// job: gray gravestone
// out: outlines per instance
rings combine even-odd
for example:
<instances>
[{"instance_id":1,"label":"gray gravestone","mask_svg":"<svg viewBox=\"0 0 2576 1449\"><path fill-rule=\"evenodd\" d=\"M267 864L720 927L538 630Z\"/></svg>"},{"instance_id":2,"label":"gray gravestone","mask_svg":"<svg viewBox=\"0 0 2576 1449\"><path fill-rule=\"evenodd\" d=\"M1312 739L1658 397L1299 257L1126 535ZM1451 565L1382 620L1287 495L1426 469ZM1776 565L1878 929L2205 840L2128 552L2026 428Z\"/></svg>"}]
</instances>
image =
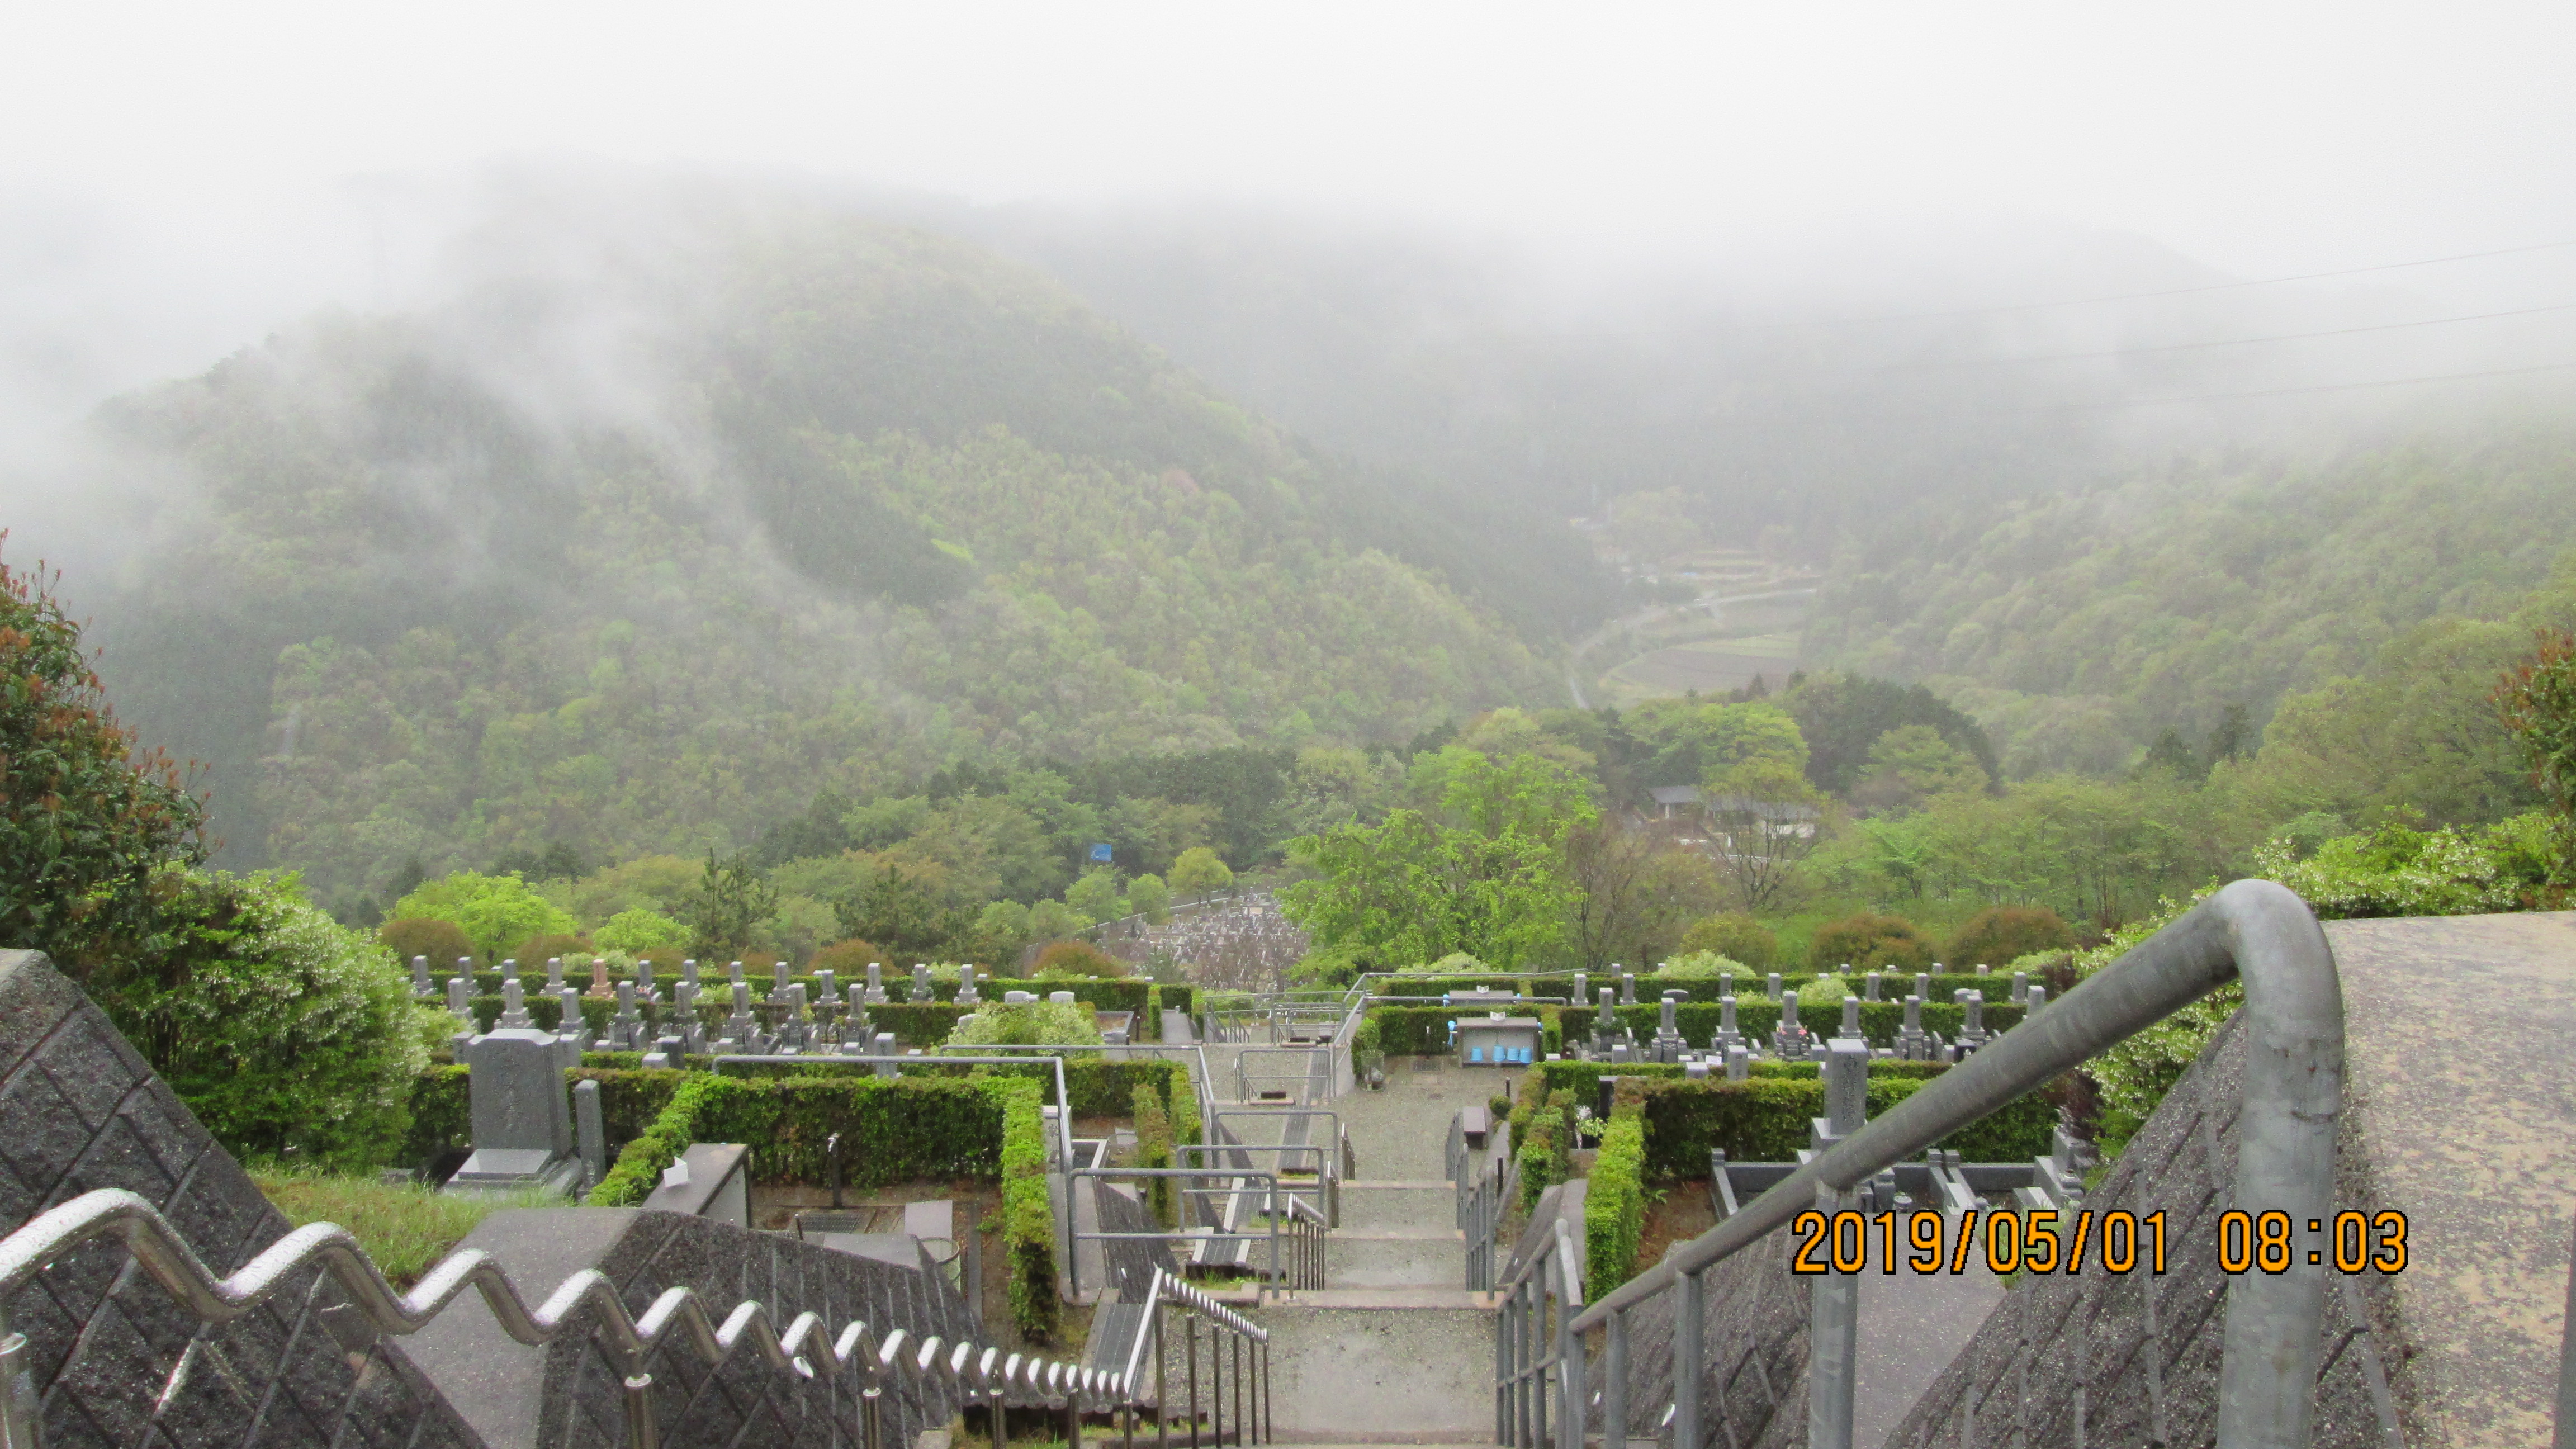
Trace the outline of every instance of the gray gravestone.
<instances>
[{"instance_id":1,"label":"gray gravestone","mask_svg":"<svg viewBox=\"0 0 2576 1449\"><path fill-rule=\"evenodd\" d=\"M504 978L502 985L503 1009L497 1023L501 1027L519 1029L532 1028L534 1023L526 1007L523 988L519 979L513 975Z\"/></svg>"},{"instance_id":2,"label":"gray gravestone","mask_svg":"<svg viewBox=\"0 0 2576 1449\"><path fill-rule=\"evenodd\" d=\"M577 1082L573 1089L574 1111L578 1152L583 1168L581 1187L585 1193L604 1177L607 1167L605 1133L599 1082L593 1078Z\"/></svg>"},{"instance_id":3,"label":"gray gravestone","mask_svg":"<svg viewBox=\"0 0 2576 1449\"><path fill-rule=\"evenodd\" d=\"M516 1190L531 1187L568 1188L579 1172L571 1157L576 1142L564 1080L565 1050L555 1034L505 1027L472 1039L466 1046L473 1153L450 1181L450 1190Z\"/></svg>"}]
</instances>

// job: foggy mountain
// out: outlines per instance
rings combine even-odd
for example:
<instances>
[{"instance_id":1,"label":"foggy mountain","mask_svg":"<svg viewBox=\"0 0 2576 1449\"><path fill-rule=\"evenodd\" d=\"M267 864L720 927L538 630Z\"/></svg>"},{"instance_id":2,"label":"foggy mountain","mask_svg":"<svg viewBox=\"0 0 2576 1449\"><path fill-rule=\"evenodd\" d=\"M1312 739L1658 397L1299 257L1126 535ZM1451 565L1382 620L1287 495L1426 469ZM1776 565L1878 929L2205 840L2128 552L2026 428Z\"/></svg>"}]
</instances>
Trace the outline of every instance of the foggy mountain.
<instances>
[{"instance_id":1,"label":"foggy mountain","mask_svg":"<svg viewBox=\"0 0 2576 1449\"><path fill-rule=\"evenodd\" d=\"M151 550L97 607L110 690L144 737L209 763L232 860L295 862L326 892L365 884L407 856L473 861L552 839L625 853L737 843L827 786L863 795L965 758L1039 761L1309 740L1400 740L1443 719L1546 691L1537 649L1483 600L1541 569L1578 579L1591 566L1561 529L1495 550L1511 570L1455 573L1458 502L1340 465L1204 386L1040 275L953 240L781 204L700 195L624 212L606 226L540 210L504 217L460 249L473 283L418 315L312 317L188 380L118 400L95 424L110 471L168 481Z\"/></svg>"}]
</instances>

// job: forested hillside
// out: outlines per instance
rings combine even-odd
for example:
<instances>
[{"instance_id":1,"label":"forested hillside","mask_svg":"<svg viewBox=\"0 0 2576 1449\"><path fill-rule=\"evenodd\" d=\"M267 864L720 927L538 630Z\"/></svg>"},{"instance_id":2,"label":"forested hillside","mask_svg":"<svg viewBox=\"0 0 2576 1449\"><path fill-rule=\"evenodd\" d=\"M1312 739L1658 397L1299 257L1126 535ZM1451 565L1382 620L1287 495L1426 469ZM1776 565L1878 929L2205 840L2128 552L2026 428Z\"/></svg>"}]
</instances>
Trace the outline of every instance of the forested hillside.
<instances>
[{"instance_id":1,"label":"forested hillside","mask_svg":"<svg viewBox=\"0 0 2576 1449\"><path fill-rule=\"evenodd\" d=\"M1530 643L1477 598L1509 581L1437 569L1455 499L1390 488L1325 459L1204 387L1035 273L954 242L889 227L776 213L663 226L688 242L487 235L480 280L445 309L412 317L317 317L192 379L114 404L100 421L126 467L172 476L164 535L122 594L98 604L109 684L148 739L212 763L217 825L235 861L298 865L325 899L380 889L410 861L436 871L565 842L599 860L747 843L828 788L862 800L971 759L1079 760L1249 745L1387 741L1552 687Z\"/></svg>"},{"instance_id":2,"label":"forested hillside","mask_svg":"<svg viewBox=\"0 0 2576 1449\"><path fill-rule=\"evenodd\" d=\"M2245 710L2243 728L2260 732L2283 696L2375 669L2390 646L2427 620L2494 617L2511 611L2576 541L2576 440L2560 429L2503 426L2475 443L2436 438L2295 464L2272 459L2179 466L2111 487L1916 521L1853 546L1837 564L1808 627L1808 657L1865 672L1925 680L1988 725L2012 778L2063 768L2104 774L2125 769L2157 734L2170 728L2196 740L2221 729L2233 706Z\"/></svg>"}]
</instances>

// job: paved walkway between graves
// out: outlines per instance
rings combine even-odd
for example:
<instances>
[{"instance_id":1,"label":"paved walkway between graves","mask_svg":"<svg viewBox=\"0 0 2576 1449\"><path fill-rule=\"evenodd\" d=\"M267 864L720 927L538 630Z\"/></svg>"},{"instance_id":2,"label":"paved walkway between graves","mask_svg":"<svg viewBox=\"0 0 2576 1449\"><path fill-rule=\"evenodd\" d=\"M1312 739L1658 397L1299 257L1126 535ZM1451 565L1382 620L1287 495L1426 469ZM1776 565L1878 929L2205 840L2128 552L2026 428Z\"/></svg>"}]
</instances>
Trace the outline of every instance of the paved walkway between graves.
<instances>
[{"instance_id":1,"label":"paved walkway between graves","mask_svg":"<svg viewBox=\"0 0 2576 1449\"><path fill-rule=\"evenodd\" d=\"M1357 1175L1342 1184L1341 1225L1328 1238L1326 1290L1287 1296L1246 1310L1273 1334L1276 1431L1282 1444L1490 1443L1494 1317L1485 1295L1464 1292L1464 1244L1455 1224L1456 1202L1444 1161L1449 1123L1460 1106L1482 1102L1499 1089L1503 1073L1445 1068L1435 1071L1392 1070L1385 1091L1357 1090L1327 1105L1351 1136Z\"/></svg>"}]
</instances>

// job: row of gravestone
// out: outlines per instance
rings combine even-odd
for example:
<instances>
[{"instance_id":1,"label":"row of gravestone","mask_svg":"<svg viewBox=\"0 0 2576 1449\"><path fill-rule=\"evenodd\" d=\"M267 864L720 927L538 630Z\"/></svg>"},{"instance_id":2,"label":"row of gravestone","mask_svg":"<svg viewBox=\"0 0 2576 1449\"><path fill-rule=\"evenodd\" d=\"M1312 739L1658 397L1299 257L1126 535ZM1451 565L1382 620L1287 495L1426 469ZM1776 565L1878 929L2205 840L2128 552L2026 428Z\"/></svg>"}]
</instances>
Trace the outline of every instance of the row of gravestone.
<instances>
[{"instance_id":1,"label":"row of gravestone","mask_svg":"<svg viewBox=\"0 0 2576 1449\"><path fill-rule=\"evenodd\" d=\"M633 979L614 982L617 1009L604 1034L588 1042L589 1050L645 1052L648 1066L680 1067L685 1056L811 1054L869 1057L896 1055L894 1034L873 1030L867 1007L889 1003L878 962L866 967L866 983L840 987L833 969L815 971L812 987L790 980L789 966L778 963L771 992L756 1001L740 961L730 962L730 1011L718 1028L708 1027L696 960L686 960L666 1005L649 961L637 963ZM504 962L502 1027L532 1027L515 961ZM580 1019L580 991L564 982L561 958L548 959L545 992L559 999L565 1032ZM447 982L447 1005L470 1035L472 983L470 958L459 958L460 974ZM963 966L954 1005L983 1004L973 965ZM414 994L428 999L437 995L426 956L412 961ZM912 980L912 1000L932 1000L930 966L917 963ZM605 995L610 984L605 963L594 962L592 995ZM1004 1005L1035 1001L1034 994L1015 990L1004 993ZM1048 1000L1073 1004L1074 994L1058 990ZM1111 1045L1125 1045L1123 1029L1112 1033Z\"/></svg>"},{"instance_id":2,"label":"row of gravestone","mask_svg":"<svg viewBox=\"0 0 2576 1449\"><path fill-rule=\"evenodd\" d=\"M1615 1004L1635 1004L1635 975L1622 972L1619 993L1605 986L1598 991L1599 1012L1589 1043L1568 1043L1575 1059L1618 1063L1651 1062L1683 1065L1694 1078L1721 1067L1729 1079L1745 1079L1751 1062L1767 1056L1788 1063L1822 1059L1824 1043L1800 1021L1798 996L1784 991L1780 974L1768 975L1767 995L1781 1010L1766 1053L1762 1042L1738 1029L1732 972L1720 972L1720 1022L1705 1053L1689 1049L1676 1025L1676 1012L1685 994L1667 990L1660 1002L1660 1022L1652 1041L1642 1042L1615 1018ZM1993 1039L1983 1023L1984 991L1962 988L1952 994L1965 1015L1955 1040L1924 1029L1920 1009L1930 990L1931 973L1915 973L1913 992L1902 997L1906 1014L1893 1046L1872 1051L1883 1058L1955 1063ZM1861 1037L1860 1010L1863 1001L1884 1001L1883 972L1866 972L1863 996L1844 996L1838 1040L1857 1040ZM2025 1008L2025 1021L2046 1005L2046 987L2019 971L2012 976L2009 1000ZM1452 993L1450 1004L1479 1004L1479 998L1513 999L1508 993ZM1589 983L1584 972L1574 975L1578 999Z\"/></svg>"}]
</instances>

